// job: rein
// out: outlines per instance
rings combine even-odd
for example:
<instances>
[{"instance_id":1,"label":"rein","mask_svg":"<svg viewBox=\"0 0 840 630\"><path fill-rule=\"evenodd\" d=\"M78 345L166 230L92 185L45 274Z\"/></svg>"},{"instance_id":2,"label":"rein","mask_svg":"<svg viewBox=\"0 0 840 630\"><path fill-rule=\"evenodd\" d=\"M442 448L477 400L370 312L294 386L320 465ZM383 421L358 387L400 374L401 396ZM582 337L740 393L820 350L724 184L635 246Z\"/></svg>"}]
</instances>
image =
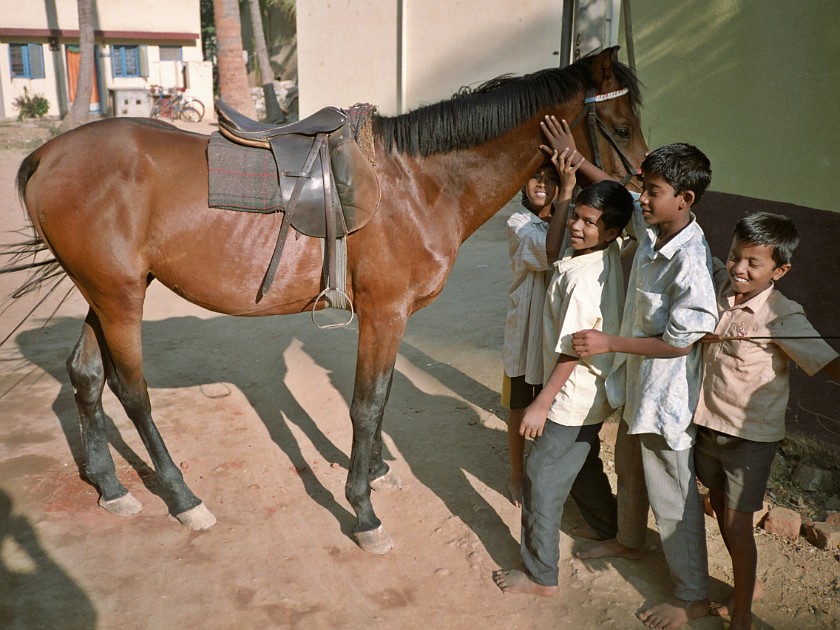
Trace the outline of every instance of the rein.
<instances>
[{"instance_id":1,"label":"rein","mask_svg":"<svg viewBox=\"0 0 840 630\"><path fill-rule=\"evenodd\" d=\"M627 173L621 181L622 185L626 185L633 176L637 174L637 170L619 147L615 139L605 123L598 116L596 108L597 103L623 96L629 93L628 87L615 91L603 94L597 94L595 90L587 90L583 101L584 107L570 125L570 129L574 129L582 120L585 115L588 121L588 128L593 154L593 163L599 168L603 170L603 164L597 134L599 129L619 156Z\"/></svg>"}]
</instances>

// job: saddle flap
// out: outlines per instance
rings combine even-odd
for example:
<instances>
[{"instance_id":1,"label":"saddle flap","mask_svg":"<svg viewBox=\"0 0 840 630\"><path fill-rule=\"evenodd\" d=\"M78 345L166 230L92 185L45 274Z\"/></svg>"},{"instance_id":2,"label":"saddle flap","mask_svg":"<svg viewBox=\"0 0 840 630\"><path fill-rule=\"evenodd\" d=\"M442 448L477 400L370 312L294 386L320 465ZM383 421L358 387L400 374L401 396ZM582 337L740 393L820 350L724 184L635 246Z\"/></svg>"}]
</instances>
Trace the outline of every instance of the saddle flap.
<instances>
[{"instance_id":1,"label":"saddle flap","mask_svg":"<svg viewBox=\"0 0 840 630\"><path fill-rule=\"evenodd\" d=\"M335 235L341 237L362 227L376 212L380 202L381 194L377 175L353 138L348 126L329 136L330 161L332 170L334 215L336 224ZM312 145L312 140L309 136L286 135L270 139L271 148L276 160L279 184L283 207L287 207L294 187L300 177L304 175L305 181L291 220L292 227L305 235L322 238L326 236L323 168L319 159L315 161L306 175L300 172Z\"/></svg>"}]
</instances>

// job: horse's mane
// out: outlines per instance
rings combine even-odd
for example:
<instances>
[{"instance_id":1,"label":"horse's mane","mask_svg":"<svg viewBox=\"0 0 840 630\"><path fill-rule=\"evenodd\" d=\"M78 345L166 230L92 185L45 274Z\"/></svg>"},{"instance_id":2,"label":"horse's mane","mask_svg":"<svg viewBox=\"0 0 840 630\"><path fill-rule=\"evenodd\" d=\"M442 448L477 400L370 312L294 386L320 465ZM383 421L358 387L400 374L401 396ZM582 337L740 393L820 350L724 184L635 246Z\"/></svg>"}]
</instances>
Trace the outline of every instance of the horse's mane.
<instances>
[{"instance_id":1,"label":"horse's mane","mask_svg":"<svg viewBox=\"0 0 840 630\"><path fill-rule=\"evenodd\" d=\"M466 149L492 140L535 116L539 111L565 101L586 90L596 88L591 77L592 56L588 56L567 67L546 69L522 76L504 75L486 82L473 89L464 87L450 99L416 109L405 114L392 117L373 116L373 133L388 153L394 151L423 156ZM613 61L613 70L622 87L628 88L633 107L637 108L641 103L639 83L631 68Z\"/></svg>"}]
</instances>

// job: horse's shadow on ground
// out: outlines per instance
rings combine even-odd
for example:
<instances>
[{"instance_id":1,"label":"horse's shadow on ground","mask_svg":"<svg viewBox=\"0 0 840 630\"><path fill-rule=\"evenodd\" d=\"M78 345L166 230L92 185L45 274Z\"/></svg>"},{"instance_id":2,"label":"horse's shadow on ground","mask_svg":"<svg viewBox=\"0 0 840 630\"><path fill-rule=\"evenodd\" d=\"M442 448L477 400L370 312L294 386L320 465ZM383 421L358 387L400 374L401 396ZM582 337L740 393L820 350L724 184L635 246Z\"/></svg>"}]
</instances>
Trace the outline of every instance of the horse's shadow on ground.
<instances>
[{"instance_id":1,"label":"horse's shadow on ground","mask_svg":"<svg viewBox=\"0 0 840 630\"><path fill-rule=\"evenodd\" d=\"M336 444L321 427L334 419L317 418L317 411L307 411L283 380L296 368L283 356L294 343L327 373L330 385L348 404L352 397L358 335L352 328L323 331L312 325L307 314L280 318L176 317L143 323L144 372L150 389L199 387L228 382L244 394L275 443L296 469L305 470L312 464L306 460L290 423L303 433L324 460L348 469L350 444ZM383 427L417 480L438 496L452 513L474 532L500 566L514 563L519 554L505 522L471 484L468 474L499 493L505 493L507 470L506 461L479 450L476 431L489 431L466 402L481 401L484 409L498 395L454 367L435 363L435 378L446 377L446 386L461 397L424 393L399 371L399 361ZM44 329L21 332L15 339L23 356L53 376L63 387L52 405L82 477L83 453L74 398L63 360L56 360L57 345L65 343L68 356L82 327L79 318L54 318ZM121 436L113 418L107 418L110 446L137 472L148 490L166 502L167 498L158 485L146 453L135 452ZM356 516L311 474L300 474L299 478L308 496L336 518L343 533L350 536ZM432 361L421 349L407 345L401 357L422 371ZM497 430L499 447L506 448L506 436ZM351 423L346 407L339 422ZM51 349L38 349L47 336ZM386 439L385 458L393 462L394 455L388 452ZM389 514L378 514L388 527ZM507 536L512 544L498 544ZM172 361L173 352L181 355L178 361ZM163 431L164 440L173 438ZM408 403L420 399L419 406Z\"/></svg>"}]
</instances>

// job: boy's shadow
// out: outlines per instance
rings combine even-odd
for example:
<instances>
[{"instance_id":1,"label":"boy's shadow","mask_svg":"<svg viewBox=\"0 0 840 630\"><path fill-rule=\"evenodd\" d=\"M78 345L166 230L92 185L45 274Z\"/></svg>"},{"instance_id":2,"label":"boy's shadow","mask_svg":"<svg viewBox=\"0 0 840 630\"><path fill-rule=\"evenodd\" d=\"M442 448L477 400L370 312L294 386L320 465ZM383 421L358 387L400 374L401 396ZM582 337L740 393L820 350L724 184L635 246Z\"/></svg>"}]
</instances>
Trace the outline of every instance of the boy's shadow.
<instances>
[{"instance_id":1,"label":"boy's shadow","mask_svg":"<svg viewBox=\"0 0 840 630\"><path fill-rule=\"evenodd\" d=\"M14 516L11 497L0 488L0 575L0 628L62 628L95 629L97 617L94 607L84 592L49 556L39 543L37 535L30 522L23 516Z\"/></svg>"}]
</instances>

